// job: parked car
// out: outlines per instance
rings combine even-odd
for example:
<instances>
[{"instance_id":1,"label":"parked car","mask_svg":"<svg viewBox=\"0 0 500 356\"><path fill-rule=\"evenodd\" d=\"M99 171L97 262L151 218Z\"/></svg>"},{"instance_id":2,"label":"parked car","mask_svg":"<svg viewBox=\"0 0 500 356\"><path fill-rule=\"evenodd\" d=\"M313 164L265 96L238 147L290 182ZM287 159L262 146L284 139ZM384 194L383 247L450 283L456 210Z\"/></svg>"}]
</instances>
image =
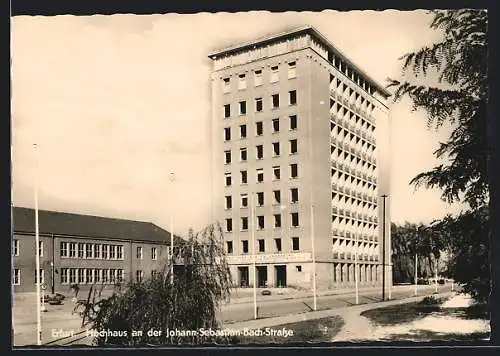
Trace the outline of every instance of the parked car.
<instances>
[{"instance_id":1,"label":"parked car","mask_svg":"<svg viewBox=\"0 0 500 356\"><path fill-rule=\"evenodd\" d=\"M267 289L266 289L262 291L261 294L267 296L267 295L271 295L271 291Z\"/></svg>"},{"instance_id":2,"label":"parked car","mask_svg":"<svg viewBox=\"0 0 500 356\"><path fill-rule=\"evenodd\" d=\"M429 285L429 280L424 278L419 278L421 279L418 279L417 283L420 285Z\"/></svg>"}]
</instances>

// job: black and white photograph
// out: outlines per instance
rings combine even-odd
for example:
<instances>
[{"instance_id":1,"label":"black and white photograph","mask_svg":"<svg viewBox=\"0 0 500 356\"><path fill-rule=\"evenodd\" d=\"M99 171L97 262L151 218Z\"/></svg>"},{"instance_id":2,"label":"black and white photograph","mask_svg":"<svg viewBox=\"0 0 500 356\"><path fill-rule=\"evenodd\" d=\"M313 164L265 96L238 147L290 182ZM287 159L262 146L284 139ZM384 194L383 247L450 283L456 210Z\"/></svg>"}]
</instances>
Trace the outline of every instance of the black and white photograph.
<instances>
[{"instance_id":1,"label":"black and white photograph","mask_svg":"<svg viewBox=\"0 0 500 356\"><path fill-rule=\"evenodd\" d=\"M17 348L104 347L137 348L217 345L221 347L281 345L411 342L484 342L490 340L489 157L487 130L488 76L488 10L477 9L323 11L262 11L137 14L26 16L11 16L11 267L12 347Z\"/></svg>"}]
</instances>

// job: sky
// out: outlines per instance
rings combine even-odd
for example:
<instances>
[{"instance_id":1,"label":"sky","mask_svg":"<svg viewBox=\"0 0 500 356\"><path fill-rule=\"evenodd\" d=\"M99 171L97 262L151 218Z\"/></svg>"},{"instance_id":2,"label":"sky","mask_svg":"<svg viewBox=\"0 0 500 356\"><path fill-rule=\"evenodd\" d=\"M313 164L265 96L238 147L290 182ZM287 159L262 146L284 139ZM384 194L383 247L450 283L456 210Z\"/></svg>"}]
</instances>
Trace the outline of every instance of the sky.
<instances>
[{"instance_id":1,"label":"sky","mask_svg":"<svg viewBox=\"0 0 500 356\"><path fill-rule=\"evenodd\" d=\"M11 48L12 64L12 202L14 206L34 207L34 187L36 182L40 209L149 221L170 230L170 215L174 217L176 232L183 233L189 228L200 229L209 222L209 141L211 113L210 94L211 60L206 56L214 50L304 25L312 25L375 80L384 85L388 77L398 79L401 74L401 55L439 40L441 34L429 28L431 17L423 11L360 11L340 12L327 10L322 12L296 12L274 13L264 11L243 13L85 16L21 16L12 18ZM451 131L447 127L437 132L426 128L425 112L411 112L411 103L405 99L391 105L391 206L393 222L429 222L459 209L441 201L439 191L422 189L416 190L408 184L415 175L438 164L432 153ZM175 182L169 183L169 172L175 172ZM35 155L34 142L38 147Z\"/></svg>"}]
</instances>

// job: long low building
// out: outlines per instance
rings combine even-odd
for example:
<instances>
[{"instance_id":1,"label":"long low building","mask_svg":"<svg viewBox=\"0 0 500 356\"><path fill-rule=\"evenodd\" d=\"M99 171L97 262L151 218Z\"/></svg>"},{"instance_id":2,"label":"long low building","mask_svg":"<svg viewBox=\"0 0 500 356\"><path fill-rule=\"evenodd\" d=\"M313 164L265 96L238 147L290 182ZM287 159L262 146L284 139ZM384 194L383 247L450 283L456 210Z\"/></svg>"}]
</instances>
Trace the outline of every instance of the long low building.
<instances>
[{"instance_id":1,"label":"long low building","mask_svg":"<svg viewBox=\"0 0 500 356\"><path fill-rule=\"evenodd\" d=\"M153 223L52 211L39 210L39 233L40 267L39 278L49 293L66 292L75 284L84 289L95 283L111 284L117 281L143 280L164 268L170 243L170 233ZM30 292L36 290L35 211L28 208L14 207L12 211L13 228L12 241L12 283L14 292Z\"/></svg>"}]
</instances>

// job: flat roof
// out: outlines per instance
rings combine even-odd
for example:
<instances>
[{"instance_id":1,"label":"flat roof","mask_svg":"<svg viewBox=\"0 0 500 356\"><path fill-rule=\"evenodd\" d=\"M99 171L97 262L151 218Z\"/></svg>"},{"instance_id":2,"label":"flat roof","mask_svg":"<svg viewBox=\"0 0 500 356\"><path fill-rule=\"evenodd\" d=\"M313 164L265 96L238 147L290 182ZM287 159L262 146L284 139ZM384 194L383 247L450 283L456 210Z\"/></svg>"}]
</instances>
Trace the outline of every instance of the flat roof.
<instances>
[{"instance_id":1,"label":"flat roof","mask_svg":"<svg viewBox=\"0 0 500 356\"><path fill-rule=\"evenodd\" d=\"M350 67L361 75L372 85L379 91L387 97L392 95L388 90L378 83L354 63L336 47L323 35L313 27L309 25L282 32L250 41L249 41L214 51L207 56L211 59L216 59L216 57L224 55L230 55L245 50L258 46L262 46L276 41L276 40L301 34L310 34L317 40L339 57Z\"/></svg>"}]
</instances>

